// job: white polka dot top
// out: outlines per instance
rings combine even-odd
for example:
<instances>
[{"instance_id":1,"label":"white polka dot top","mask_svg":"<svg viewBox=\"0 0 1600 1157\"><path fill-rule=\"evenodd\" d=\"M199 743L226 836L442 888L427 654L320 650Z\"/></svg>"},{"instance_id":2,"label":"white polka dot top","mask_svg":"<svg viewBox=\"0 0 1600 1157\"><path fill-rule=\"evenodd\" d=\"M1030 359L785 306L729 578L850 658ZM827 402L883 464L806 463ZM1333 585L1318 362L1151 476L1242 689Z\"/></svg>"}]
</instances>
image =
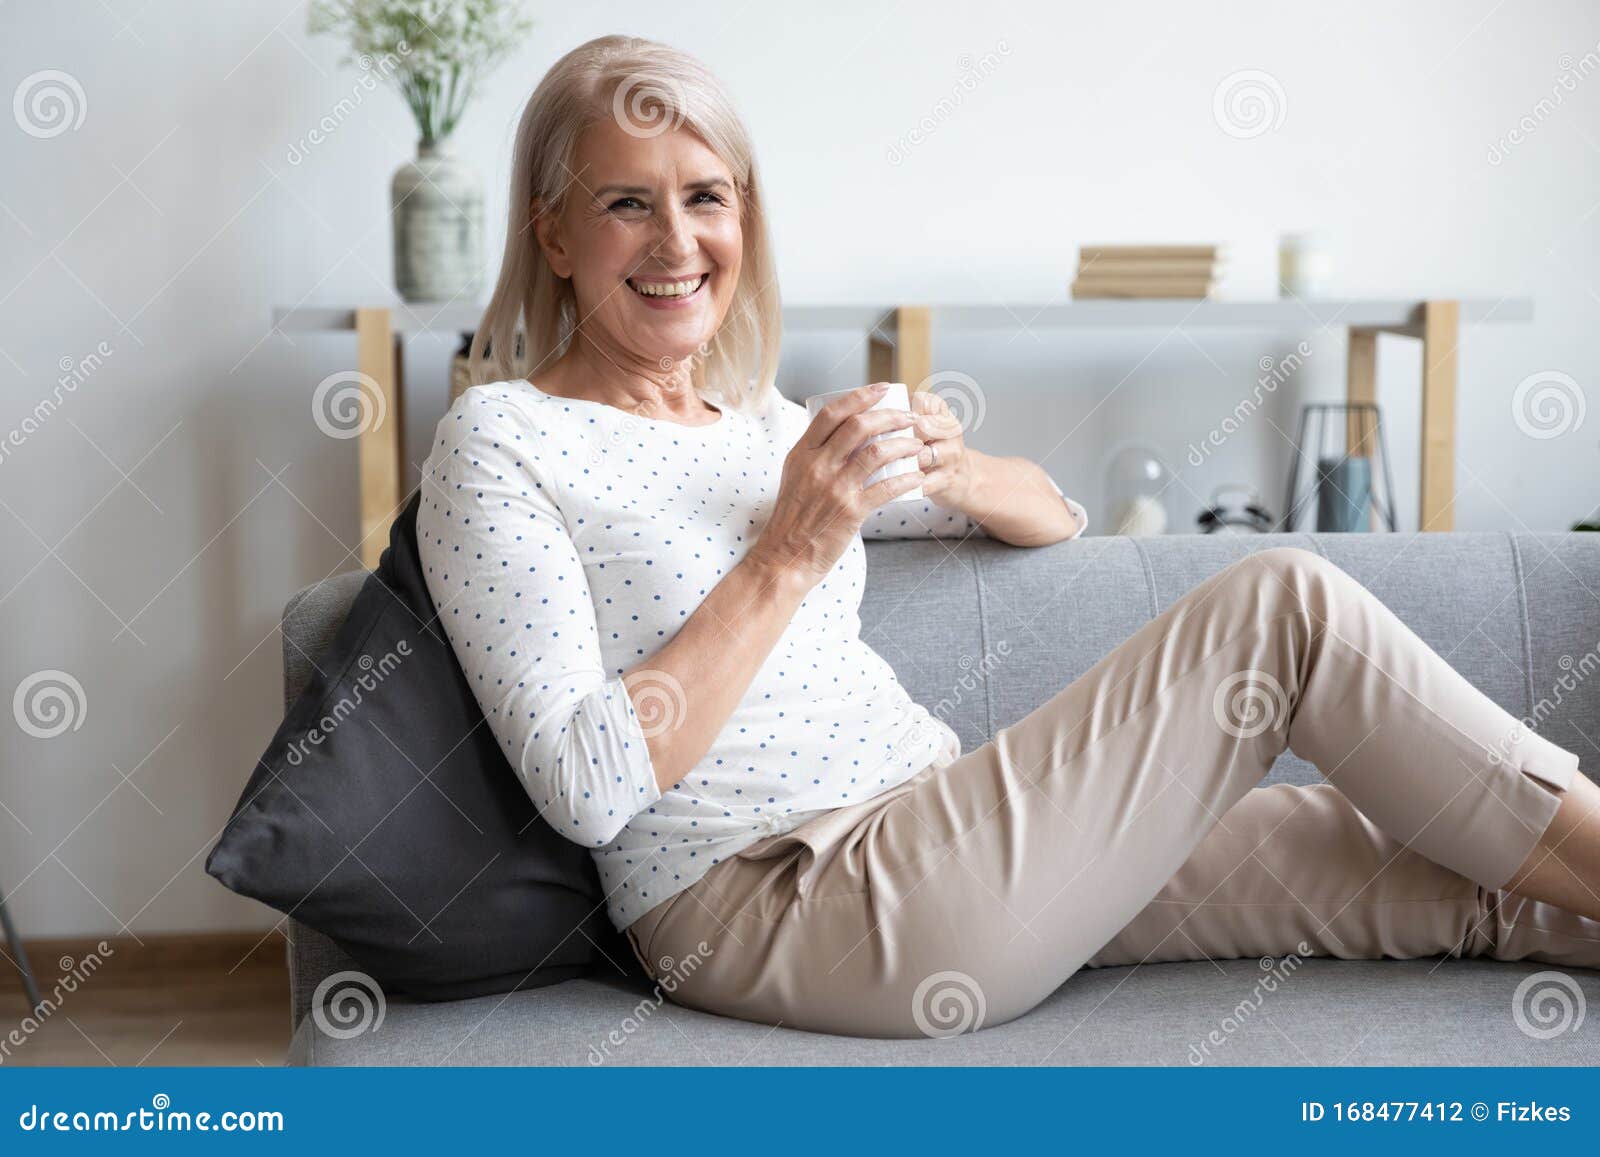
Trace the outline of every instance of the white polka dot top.
<instances>
[{"instance_id":1,"label":"white polka dot top","mask_svg":"<svg viewBox=\"0 0 1600 1157\"><path fill-rule=\"evenodd\" d=\"M745 553L769 518L786 454L809 422L805 409L770 389L766 402L700 427L647 418L602 403L554 397L522 380L471 387L440 420L424 474L417 535L429 593L489 725L540 814L555 830L592 850L613 922L620 930L753 841L885 791L935 761L946 764L960 753L954 731L910 699L887 663L863 641L858 617L866 563L860 535L806 598L715 741L692 771L663 794L657 785L644 738L683 709L682 689L663 682L624 688L622 674L649 661ZM927 501L880 506L862 526L866 537L958 537L982 532L971 519Z\"/></svg>"}]
</instances>

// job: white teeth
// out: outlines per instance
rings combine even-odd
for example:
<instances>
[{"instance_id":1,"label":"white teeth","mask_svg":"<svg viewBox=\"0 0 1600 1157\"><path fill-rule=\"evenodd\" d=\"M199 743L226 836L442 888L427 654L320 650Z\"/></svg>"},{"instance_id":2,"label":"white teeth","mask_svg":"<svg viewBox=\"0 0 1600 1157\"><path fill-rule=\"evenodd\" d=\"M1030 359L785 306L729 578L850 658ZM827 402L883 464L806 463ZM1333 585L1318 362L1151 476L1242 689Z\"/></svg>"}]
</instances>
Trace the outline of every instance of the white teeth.
<instances>
[{"instance_id":1,"label":"white teeth","mask_svg":"<svg viewBox=\"0 0 1600 1157\"><path fill-rule=\"evenodd\" d=\"M673 297L687 296L699 288L707 274L686 280L673 282L648 282L633 280L629 283L636 291L646 296Z\"/></svg>"}]
</instances>

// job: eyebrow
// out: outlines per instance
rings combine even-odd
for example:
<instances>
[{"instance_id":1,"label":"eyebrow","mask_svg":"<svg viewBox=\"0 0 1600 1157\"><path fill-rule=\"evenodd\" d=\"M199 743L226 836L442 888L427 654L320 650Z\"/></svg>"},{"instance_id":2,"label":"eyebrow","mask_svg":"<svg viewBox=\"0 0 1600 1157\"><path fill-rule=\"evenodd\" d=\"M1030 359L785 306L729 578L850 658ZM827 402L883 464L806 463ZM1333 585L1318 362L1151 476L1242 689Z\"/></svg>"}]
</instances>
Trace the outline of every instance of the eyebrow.
<instances>
[{"instance_id":1,"label":"eyebrow","mask_svg":"<svg viewBox=\"0 0 1600 1157\"><path fill-rule=\"evenodd\" d=\"M636 196L647 195L653 192L652 188L645 186L613 184L606 184L597 189L594 194L597 199L612 195ZM687 191L700 191L716 189L731 191L732 186L726 179L718 177L710 177L687 183L683 188Z\"/></svg>"}]
</instances>

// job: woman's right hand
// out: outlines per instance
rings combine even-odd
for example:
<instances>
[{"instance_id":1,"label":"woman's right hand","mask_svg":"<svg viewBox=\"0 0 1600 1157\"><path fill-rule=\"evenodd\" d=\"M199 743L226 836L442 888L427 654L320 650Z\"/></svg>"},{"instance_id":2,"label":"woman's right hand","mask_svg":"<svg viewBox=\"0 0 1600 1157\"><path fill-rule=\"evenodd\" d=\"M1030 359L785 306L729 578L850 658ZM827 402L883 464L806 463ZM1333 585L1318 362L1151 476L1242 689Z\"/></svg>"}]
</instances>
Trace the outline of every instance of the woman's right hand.
<instances>
[{"instance_id":1,"label":"woman's right hand","mask_svg":"<svg viewBox=\"0 0 1600 1157\"><path fill-rule=\"evenodd\" d=\"M920 454L924 444L915 436L889 436L864 445L870 437L913 426L912 413L893 409L869 410L883 395L888 383L875 383L825 403L787 455L773 513L748 555L801 576L809 590L829 573L872 510L922 484L920 468L864 487L866 479L885 464Z\"/></svg>"}]
</instances>

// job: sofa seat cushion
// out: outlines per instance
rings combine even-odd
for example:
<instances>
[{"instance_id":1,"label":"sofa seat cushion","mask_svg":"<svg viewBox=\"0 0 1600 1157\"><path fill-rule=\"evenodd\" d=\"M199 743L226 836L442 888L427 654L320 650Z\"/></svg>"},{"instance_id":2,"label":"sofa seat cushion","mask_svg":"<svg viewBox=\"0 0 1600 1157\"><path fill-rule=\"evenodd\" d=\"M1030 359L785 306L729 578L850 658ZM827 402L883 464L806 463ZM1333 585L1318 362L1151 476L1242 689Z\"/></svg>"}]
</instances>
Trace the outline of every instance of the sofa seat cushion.
<instances>
[{"instance_id":1,"label":"sofa seat cushion","mask_svg":"<svg viewBox=\"0 0 1600 1157\"><path fill-rule=\"evenodd\" d=\"M1366 961L1303 959L1270 991L1264 990L1262 962L1253 958L1081 970L1035 1010L1009 1023L954 1037L922 1041L849 1038L759 1025L658 1003L654 991L638 982L578 980L550 988L434 1006L391 999L378 1028L352 1036L330 1036L308 1015L295 1035L289 1061L304 1065L681 1065L1298 1065L1600 1065L1600 1022L1592 1015L1551 1039L1539 1039L1518 1026L1540 1023L1514 1011L1519 984L1545 966L1456 958ZM1579 985L1589 1009L1600 1008L1600 973L1571 970L1564 983Z\"/></svg>"}]
</instances>

